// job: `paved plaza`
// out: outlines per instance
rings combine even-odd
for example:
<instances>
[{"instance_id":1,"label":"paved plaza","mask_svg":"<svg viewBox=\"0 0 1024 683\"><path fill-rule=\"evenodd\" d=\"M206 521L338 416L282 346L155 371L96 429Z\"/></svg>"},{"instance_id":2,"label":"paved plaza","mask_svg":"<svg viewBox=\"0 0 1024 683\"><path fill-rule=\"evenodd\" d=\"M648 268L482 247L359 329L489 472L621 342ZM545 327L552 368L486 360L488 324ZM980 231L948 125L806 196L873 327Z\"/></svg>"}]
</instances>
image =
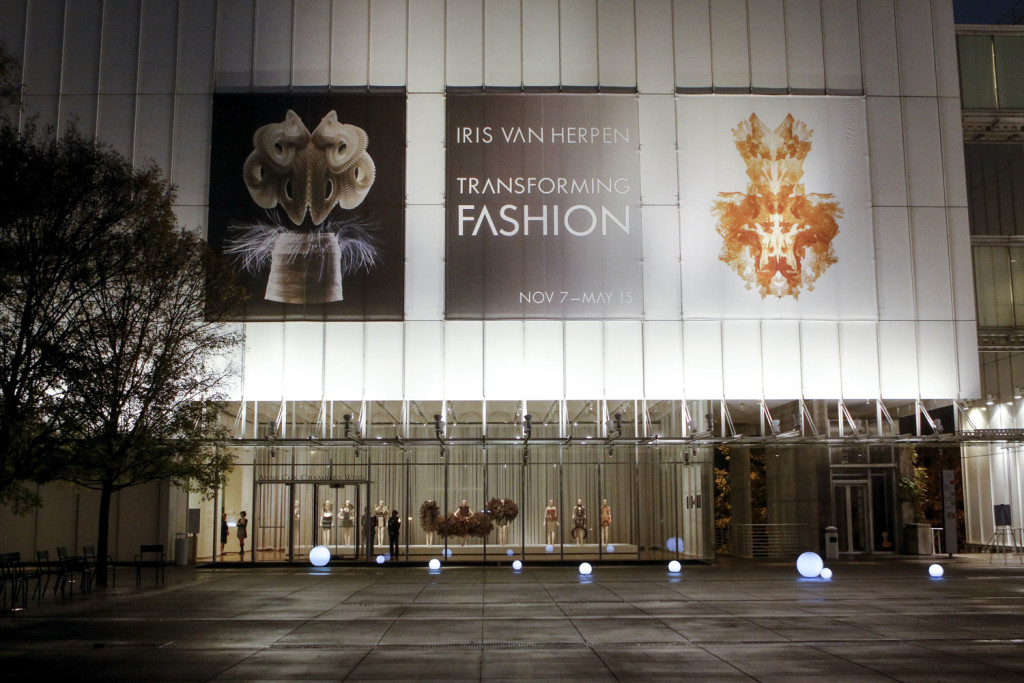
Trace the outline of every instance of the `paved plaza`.
<instances>
[{"instance_id":1,"label":"paved plaza","mask_svg":"<svg viewBox=\"0 0 1024 683\"><path fill-rule=\"evenodd\" d=\"M943 560L944 578L928 578L929 559L906 558L829 562L833 579L801 579L791 561L754 561L725 558L712 565L686 565L678 576L659 566L596 565L587 579L570 566L536 566L515 574L508 566L446 567L433 574L425 566L337 567L169 568L165 587L135 586L134 575L122 568L117 589L99 590L64 602L50 597L0 619L0 680L93 679L261 680L276 679L367 680L658 680L894 680L909 681L1024 680L1024 568L1017 558L976 555Z\"/></svg>"}]
</instances>

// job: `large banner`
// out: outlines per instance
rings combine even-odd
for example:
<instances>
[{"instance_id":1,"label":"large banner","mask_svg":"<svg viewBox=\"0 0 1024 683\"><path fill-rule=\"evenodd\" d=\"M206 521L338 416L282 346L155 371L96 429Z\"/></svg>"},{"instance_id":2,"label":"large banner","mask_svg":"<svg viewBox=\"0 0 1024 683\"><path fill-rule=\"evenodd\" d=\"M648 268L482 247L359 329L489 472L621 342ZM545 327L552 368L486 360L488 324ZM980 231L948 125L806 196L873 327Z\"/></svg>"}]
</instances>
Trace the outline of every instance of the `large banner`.
<instances>
[{"instance_id":1,"label":"large banner","mask_svg":"<svg viewBox=\"0 0 1024 683\"><path fill-rule=\"evenodd\" d=\"M689 96L677 99L682 251L683 313L685 318L877 320L878 308L869 180L865 106L863 98L752 96L747 97Z\"/></svg>"},{"instance_id":2,"label":"large banner","mask_svg":"<svg viewBox=\"0 0 1024 683\"><path fill-rule=\"evenodd\" d=\"M234 262L251 294L243 318L247 320L401 320L404 314L405 95L319 95L241 94L215 96L210 161L209 242Z\"/></svg>"},{"instance_id":3,"label":"large banner","mask_svg":"<svg viewBox=\"0 0 1024 683\"><path fill-rule=\"evenodd\" d=\"M642 296L638 105L634 95L516 94L456 94L447 96L446 269L446 318L451 319L603 319L639 318L642 314Z\"/></svg>"}]
</instances>

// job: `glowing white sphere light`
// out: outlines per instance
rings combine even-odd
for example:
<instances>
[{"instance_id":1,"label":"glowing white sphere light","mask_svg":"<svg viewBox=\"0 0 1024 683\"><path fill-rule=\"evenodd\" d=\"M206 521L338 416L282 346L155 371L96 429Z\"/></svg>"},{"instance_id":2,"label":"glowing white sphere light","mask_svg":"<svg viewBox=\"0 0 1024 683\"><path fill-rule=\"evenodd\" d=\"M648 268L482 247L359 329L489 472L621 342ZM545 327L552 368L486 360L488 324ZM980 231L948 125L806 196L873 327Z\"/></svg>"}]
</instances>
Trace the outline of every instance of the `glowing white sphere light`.
<instances>
[{"instance_id":1,"label":"glowing white sphere light","mask_svg":"<svg viewBox=\"0 0 1024 683\"><path fill-rule=\"evenodd\" d=\"M929 575L934 578L941 578L944 574L944 568L939 564L931 564L928 569Z\"/></svg>"},{"instance_id":2,"label":"glowing white sphere light","mask_svg":"<svg viewBox=\"0 0 1024 683\"><path fill-rule=\"evenodd\" d=\"M428 565L429 569L434 570L440 569L441 565L440 561L436 558L434 558L429 561Z\"/></svg>"},{"instance_id":3,"label":"glowing white sphere light","mask_svg":"<svg viewBox=\"0 0 1024 683\"><path fill-rule=\"evenodd\" d=\"M385 556L383 555L378 555L376 558L376 563L379 564L384 564L386 560Z\"/></svg>"},{"instance_id":4,"label":"glowing white sphere light","mask_svg":"<svg viewBox=\"0 0 1024 683\"><path fill-rule=\"evenodd\" d=\"M449 558L452 556L453 552L451 549L446 548L443 551L444 556Z\"/></svg>"},{"instance_id":5,"label":"glowing white sphere light","mask_svg":"<svg viewBox=\"0 0 1024 683\"><path fill-rule=\"evenodd\" d=\"M554 549L553 545L548 544L545 547L546 552L550 553L553 552Z\"/></svg>"},{"instance_id":6,"label":"glowing white sphere light","mask_svg":"<svg viewBox=\"0 0 1024 683\"><path fill-rule=\"evenodd\" d=\"M521 561L517 559L512 563L512 567L514 571L518 571L517 572L521 570L523 565Z\"/></svg>"},{"instance_id":7,"label":"glowing white sphere light","mask_svg":"<svg viewBox=\"0 0 1024 683\"><path fill-rule=\"evenodd\" d=\"M309 556L310 561L312 565L320 567L328 564L331 558L331 552L326 546L320 545L311 549Z\"/></svg>"},{"instance_id":8,"label":"glowing white sphere light","mask_svg":"<svg viewBox=\"0 0 1024 683\"><path fill-rule=\"evenodd\" d=\"M592 574L592 568L591 564L587 562L584 562L579 565L579 574L586 576Z\"/></svg>"},{"instance_id":9,"label":"glowing white sphere light","mask_svg":"<svg viewBox=\"0 0 1024 683\"><path fill-rule=\"evenodd\" d=\"M681 564L678 560L673 560L668 563L668 568L669 572L674 573L679 573L681 570Z\"/></svg>"},{"instance_id":10,"label":"glowing white sphere light","mask_svg":"<svg viewBox=\"0 0 1024 683\"><path fill-rule=\"evenodd\" d=\"M801 576L808 578L813 578L819 576L824 566L822 558L817 553L811 552L805 552L798 557L796 564L797 569Z\"/></svg>"},{"instance_id":11,"label":"glowing white sphere light","mask_svg":"<svg viewBox=\"0 0 1024 683\"><path fill-rule=\"evenodd\" d=\"M826 567L822 569L820 573L820 577L827 580L831 579L833 574L831 569Z\"/></svg>"},{"instance_id":12,"label":"glowing white sphere light","mask_svg":"<svg viewBox=\"0 0 1024 683\"><path fill-rule=\"evenodd\" d=\"M506 552L507 556L511 557L512 556L516 553L515 552L513 549L508 549Z\"/></svg>"},{"instance_id":13,"label":"glowing white sphere light","mask_svg":"<svg viewBox=\"0 0 1024 683\"><path fill-rule=\"evenodd\" d=\"M609 553L614 553L615 549L614 545L609 544L605 550Z\"/></svg>"}]
</instances>

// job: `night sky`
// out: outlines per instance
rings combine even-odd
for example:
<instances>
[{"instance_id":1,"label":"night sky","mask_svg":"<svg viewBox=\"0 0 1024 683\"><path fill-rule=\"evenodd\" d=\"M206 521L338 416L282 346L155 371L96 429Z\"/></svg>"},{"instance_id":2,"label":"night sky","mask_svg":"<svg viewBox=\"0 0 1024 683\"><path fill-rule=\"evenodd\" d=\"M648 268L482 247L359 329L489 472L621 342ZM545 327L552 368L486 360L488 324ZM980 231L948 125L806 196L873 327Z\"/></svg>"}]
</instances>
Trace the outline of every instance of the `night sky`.
<instances>
[{"instance_id":1,"label":"night sky","mask_svg":"<svg viewBox=\"0 0 1024 683\"><path fill-rule=\"evenodd\" d=\"M1011 19L1014 14L1019 17L1024 16L1024 0L953 0L955 21L958 24L983 24L1012 23ZM1010 11L1016 9L1015 14Z\"/></svg>"}]
</instances>

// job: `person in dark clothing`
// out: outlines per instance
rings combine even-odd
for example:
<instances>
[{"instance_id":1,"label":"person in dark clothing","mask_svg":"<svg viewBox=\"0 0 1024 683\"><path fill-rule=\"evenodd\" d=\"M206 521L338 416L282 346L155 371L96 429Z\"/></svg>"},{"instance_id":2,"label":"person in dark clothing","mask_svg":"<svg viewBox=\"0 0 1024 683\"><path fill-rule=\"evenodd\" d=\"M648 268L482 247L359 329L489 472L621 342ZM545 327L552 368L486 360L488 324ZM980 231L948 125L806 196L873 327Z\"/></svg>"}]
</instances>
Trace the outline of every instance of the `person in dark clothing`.
<instances>
[{"instance_id":1,"label":"person in dark clothing","mask_svg":"<svg viewBox=\"0 0 1024 683\"><path fill-rule=\"evenodd\" d=\"M397 559L399 552L399 537L401 525L401 520L397 510L392 510L392 514L387 523L387 528L389 539L389 549L392 559Z\"/></svg>"}]
</instances>

